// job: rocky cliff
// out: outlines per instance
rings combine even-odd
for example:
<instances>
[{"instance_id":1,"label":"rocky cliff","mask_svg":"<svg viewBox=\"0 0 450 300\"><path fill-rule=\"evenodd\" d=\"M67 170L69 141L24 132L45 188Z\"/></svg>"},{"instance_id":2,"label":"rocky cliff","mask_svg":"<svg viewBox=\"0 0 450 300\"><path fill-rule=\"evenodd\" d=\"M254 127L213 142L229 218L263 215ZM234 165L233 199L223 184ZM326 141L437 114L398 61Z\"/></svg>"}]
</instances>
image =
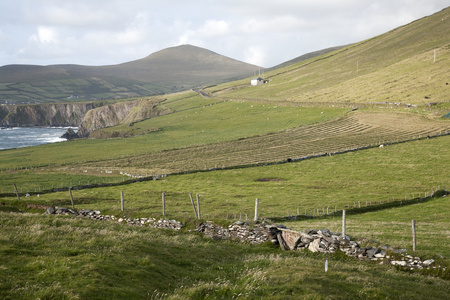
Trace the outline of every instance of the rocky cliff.
<instances>
[{"instance_id":1,"label":"rocky cliff","mask_svg":"<svg viewBox=\"0 0 450 300\"><path fill-rule=\"evenodd\" d=\"M101 104L95 104L91 102L84 103L56 104L15 105L0 105L0 126L17 127L46 126L78 126L82 121L87 112Z\"/></svg>"},{"instance_id":2,"label":"rocky cliff","mask_svg":"<svg viewBox=\"0 0 450 300\"><path fill-rule=\"evenodd\" d=\"M88 111L79 127L78 134L81 137L88 137L93 131L104 128L126 123L131 123L157 116L166 114L172 112L168 109L162 108L156 105L163 100L154 98L152 99L140 99L132 101L121 102L100 107Z\"/></svg>"},{"instance_id":3,"label":"rocky cliff","mask_svg":"<svg viewBox=\"0 0 450 300\"><path fill-rule=\"evenodd\" d=\"M131 123L172 112L170 110L156 105L164 99L158 98L133 100L104 105L106 103L96 102L56 104L16 105L0 105L0 126L11 127L53 126L76 126L80 128L77 133L79 137L88 137L94 131L103 128L126 123ZM98 135L104 138L109 136Z\"/></svg>"}]
</instances>

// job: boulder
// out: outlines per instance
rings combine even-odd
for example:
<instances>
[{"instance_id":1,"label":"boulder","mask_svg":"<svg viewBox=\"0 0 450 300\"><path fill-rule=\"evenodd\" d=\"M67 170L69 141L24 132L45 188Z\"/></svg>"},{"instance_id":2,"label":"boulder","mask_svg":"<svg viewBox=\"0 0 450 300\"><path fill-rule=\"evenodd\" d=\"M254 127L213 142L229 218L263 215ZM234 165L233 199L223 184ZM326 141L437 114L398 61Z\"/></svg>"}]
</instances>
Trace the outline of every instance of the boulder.
<instances>
[{"instance_id":1,"label":"boulder","mask_svg":"<svg viewBox=\"0 0 450 300\"><path fill-rule=\"evenodd\" d=\"M429 259L427 260L426 260L421 264L425 267L427 267L431 265L434 261L434 259Z\"/></svg>"},{"instance_id":2,"label":"boulder","mask_svg":"<svg viewBox=\"0 0 450 300\"><path fill-rule=\"evenodd\" d=\"M373 258L376 254L380 252L380 250L376 248L371 248L369 249L368 250L367 248L366 253L369 258Z\"/></svg>"},{"instance_id":3,"label":"boulder","mask_svg":"<svg viewBox=\"0 0 450 300\"><path fill-rule=\"evenodd\" d=\"M320 239L315 239L314 241L309 244L308 249L312 252L319 252L320 250Z\"/></svg>"},{"instance_id":4,"label":"boulder","mask_svg":"<svg viewBox=\"0 0 450 300\"><path fill-rule=\"evenodd\" d=\"M76 134L72 128L68 128L66 132L67 133L65 133L60 137L62 138L66 138L64 139L70 140L74 139L79 138L79 135L77 133Z\"/></svg>"},{"instance_id":5,"label":"boulder","mask_svg":"<svg viewBox=\"0 0 450 300\"><path fill-rule=\"evenodd\" d=\"M48 207L45 213L43 214L55 214L55 209L52 207Z\"/></svg>"}]
</instances>

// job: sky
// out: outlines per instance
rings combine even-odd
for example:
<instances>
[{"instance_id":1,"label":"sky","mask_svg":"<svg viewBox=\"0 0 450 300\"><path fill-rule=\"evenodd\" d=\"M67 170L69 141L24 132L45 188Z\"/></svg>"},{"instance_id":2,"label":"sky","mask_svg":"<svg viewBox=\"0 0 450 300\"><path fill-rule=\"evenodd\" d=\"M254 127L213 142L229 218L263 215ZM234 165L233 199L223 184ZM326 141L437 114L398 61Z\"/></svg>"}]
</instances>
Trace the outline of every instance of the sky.
<instances>
[{"instance_id":1,"label":"sky","mask_svg":"<svg viewBox=\"0 0 450 300\"><path fill-rule=\"evenodd\" d=\"M362 41L441 10L449 5L448 0L274 0L57 0L0 0L0 65L17 64L50 65L54 64L113 65L143 58L165 48L186 44L195 45L238 60L264 67L271 67L312 51Z\"/></svg>"}]
</instances>

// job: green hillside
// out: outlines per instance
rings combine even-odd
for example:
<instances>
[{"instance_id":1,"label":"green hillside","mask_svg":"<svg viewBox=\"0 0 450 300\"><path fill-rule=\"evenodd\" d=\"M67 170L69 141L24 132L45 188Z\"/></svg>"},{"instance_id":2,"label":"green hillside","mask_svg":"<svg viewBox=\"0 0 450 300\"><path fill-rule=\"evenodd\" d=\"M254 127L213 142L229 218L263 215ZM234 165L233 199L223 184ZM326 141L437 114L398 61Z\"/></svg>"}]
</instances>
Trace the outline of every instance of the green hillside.
<instances>
[{"instance_id":1,"label":"green hillside","mask_svg":"<svg viewBox=\"0 0 450 300\"><path fill-rule=\"evenodd\" d=\"M106 298L195 299L215 298L232 299L443 299L450 291L450 254L448 230L449 197L432 193L437 190L450 190L450 155L450 119L442 117L450 112L448 87L450 13L448 9L368 40L262 74L270 82L259 86L250 86L250 78L155 98L141 99L112 126L95 130L90 138L26 148L0 151L0 296L5 299L54 298L102 299ZM346 257L341 253L321 254L304 251L283 251L268 245L249 245L226 241L215 241L193 233L194 224L209 220L226 226L238 220L247 221L253 218L256 197L260 200L260 218L269 223L280 222L295 230L327 228L340 232L340 210L348 209L348 234L365 246L390 246L407 249L409 254L425 259L433 258L439 268L412 270ZM100 209L102 213L117 216L162 218L161 196L165 193L166 217L182 221L187 227L177 232L76 218L41 215L47 205L70 207L69 186L77 208ZM194 219L189 194L199 194L203 220ZM411 252L411 219L417 220L418 251ZM125 211L120 208L121 191L125 198ZM323 268L327 259L330 267L327 273ZM104 119L119 118L115 112ZM149 114L151 109L165 114ZM15 185L22 200L17 199ZM99 110L91 113L109 113Z\"/></svg>"},{"instance_id":2,"label":"green hillside","mask_svg":"<svg viewBox=\"0 0 450 300\"><path fill-rule=\"evenodd\" d=\"M449 102L449 88L448 71L450 67L450 45L448 39L450 35L450 9L448 8L438 13L403 26L384 34L302 62L280 69L265 73L263 77L270 80L270 84L254 87L250 87L247 80L211 88L207 90L218 96L245 99L281 99L298 102L359 103L396 103L421 105L429 103ZM436 61L433 60L436 51Z\"/></svg>"}]
</instances>

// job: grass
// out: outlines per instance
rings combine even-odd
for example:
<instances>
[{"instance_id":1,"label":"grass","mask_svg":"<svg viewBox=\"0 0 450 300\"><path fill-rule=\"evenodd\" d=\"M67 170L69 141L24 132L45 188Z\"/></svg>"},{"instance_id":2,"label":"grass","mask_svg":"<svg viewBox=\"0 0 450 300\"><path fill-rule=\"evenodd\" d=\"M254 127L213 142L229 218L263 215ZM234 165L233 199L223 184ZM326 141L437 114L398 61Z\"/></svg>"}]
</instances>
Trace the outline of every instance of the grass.
<instances>
[{"instance_id":1,"label":"grass","mask_svg":"<svg viewBox=\"0 0 450 300\"><path fill-rule=\"evenodd\" d=\"M253 87L249 87L249 79L208 88L208 91L218 96L226 98L279 100L281 99L299 102L346 103L367 103L372 102L409 103L419 105L431 102L448 102L448 89L446 75L450 61L449 43L443 37L449 35L449 26L443 26L449 23L450 10L448 8L436 14L391 31L387 33L293 65L265 73L263 77L270 80L270 84ZM432 62L435 49L437 54L436 62Z\"/></svg>"},{"instance_id":2,"label":"grass","mask_svg":"<svg viewBox=\"0 0 450 300\"><path fill-rule=\"evenodd\" d=\"M150 217L161 216L161 193L165 191L167 216L194 225L189 193L199 194L202 216L222 224L253 216L255 198L260 198L260 217L277 219L291 215L355 207L416 198L439 188L448 189L450 175L449 136L415 139L449 131L449 121L441 118L449 109L446 80L450 54L447 38L450 9L385 34L264 75L271 80L269 85L249 88L247 80L209 87L207 91L214 98L204 98L191 92L169 95L157 105L169 114L102 130L106 133L159 131L134 137L103 140L84 140L20 149L0 151L0 188L5 190L0 203L0 297L7 299L52 298L86 299L105 298L202 299L206 298L325 299L444 299L450 290L449 281L422 274L401 272L393 267L358 261L340 255L321 255L304 252L283 252L265 245L253 246L228 242L214 242L188 232L190 227L180 232L137 228L74 218L16 213L20 211L42 212L45 205L70 206L68 191L36 194L18 201L13 193L12 184L16 183L21 192L62 184L66 186L99 180L122 181L120 171L162 174L173 172L203 171L118 186L100 187L73 191L76 208L100 209L105 214ZM419 255L449 266L448 223L448 196L405 206L377 206L387 208L373 211L364 208L348 217L347 232L365 243L410 248L410 219L417 221ZM332 231L340 231L340 217L314 217L285 223L293 229L329 227ZM302 161L262 166L268 162L278 162L313 154L337 151L381 143L385 146L337 155L317 157ZM98 79L105 88L123 91L121 87ZM125 213L120 212L120 191L125 193ZM329 273L322 271L325 258L330 260ZM435 48L439 54L436 63L429 62ZM65 86L60 81L53 86L62 93ZM363 104L356 112L348 112L355 103ZM407 107L394 103L411 103L417 106ZM21 89L31 92L31 86L21 85ZM209 169L221 167L228 169L205 172ZM448 273L438 275L447 279Z\"/></svg>"},{"instance_id":3,"label":"grass","mask_svg":"<svg viewBox=\"0 0 450 300\"><path fill-rule=\"evenodd\" d=\"M385 202L393 199L411 199L437 188L448 188L449 171L447 167L450 163L448 155L444 155L449 146L450 138L448 136L432 139L428 139L344 154L317 158L298 162L253 168L237 169L172 176L153 181L142 182L121 186L79 190L73 192L76 203L79 208L94 208L110 213L117 213L120 208L120 191L124 190L128 215L161 215L161 193L166 191L166 210L169 217L191 216L191 209L188 193L200 193L203 215L212 218L228 218L252 216L255 198L260 198L261 217L296 215L298 210L302 215L307 208L309 215L312 209L341 209L347 206L353 206L359 202ZM39 198L31 197L26 200L62 206L71 204L67 192L42 194ZM13 201L16 196L3 197L3 201ZM12 192L11 181L8 181L8 189ZM264 181L258 179L273 179Z\"/></svg>"},{"instance_id":4,"label":"grass","mask_svg":"<svg viewBox=\"0 0 450 300\"><path fill-rule=\"evenodd\" d=\"M422 254L433 257L445 257L448 263L450 256L450 247L441 243L449 237L447 216L450 212L449 198L447 197L434 198L426 202L407 205L371 212L348 215L346 223L347 234L359 240L372 240L373 246L382 245L390 245L396 248L405 248L412 252L411 220L416 220L417 247L418 251L416 255ZM302 230L316 228L328 228L332 231L337 232L341 232L342 224L340 215L339 217L327 217L296 221L286 221L287 226L294 230Z\"/></svg>"},{"instance_id":5,"label":"grass","mask_svg":"<svg viewBox=\"0 0 450 300\"><path fill-rule=\"evenodd\" d=\"M266 245L256 246L227 242L217 242L184 232L175 232L67 217L0 212L2 222L0 240L0 297L4 299L144 299L203 299L207 298L266 299L353 299L361 298L370 299L422 299L425 295L430 299L443 299L450 289L450 283L446 280L398 271L394 267L371 264L336 255L320 255L303 252L284 252ZM329 271L325 274L323 267L325 259L329 259Z\"/></svg>"},{"instance_id":6,"label":"grass","mask_svg":"<svg viewBox=\"0 0 450 300\"><path fill-rule=\"evenodd\" d=\"M307 124L316 123L333 118L345 113L348 109L332 108L297 108L248 103L225 102L162 116L133 124L136 127L140 127L144 130L157 128L161 130L147 135L121 139L95 140L76 140L65 143L44 145L38 147L0 151L0 168L16 168L47 165L78 164L83 161L115 159L125 156L129 157L139 154L156 152L164 150L208 143L227 141L281 130ZM261 114L266 117L261 119Z\"/></svg>"}]
</instances>

